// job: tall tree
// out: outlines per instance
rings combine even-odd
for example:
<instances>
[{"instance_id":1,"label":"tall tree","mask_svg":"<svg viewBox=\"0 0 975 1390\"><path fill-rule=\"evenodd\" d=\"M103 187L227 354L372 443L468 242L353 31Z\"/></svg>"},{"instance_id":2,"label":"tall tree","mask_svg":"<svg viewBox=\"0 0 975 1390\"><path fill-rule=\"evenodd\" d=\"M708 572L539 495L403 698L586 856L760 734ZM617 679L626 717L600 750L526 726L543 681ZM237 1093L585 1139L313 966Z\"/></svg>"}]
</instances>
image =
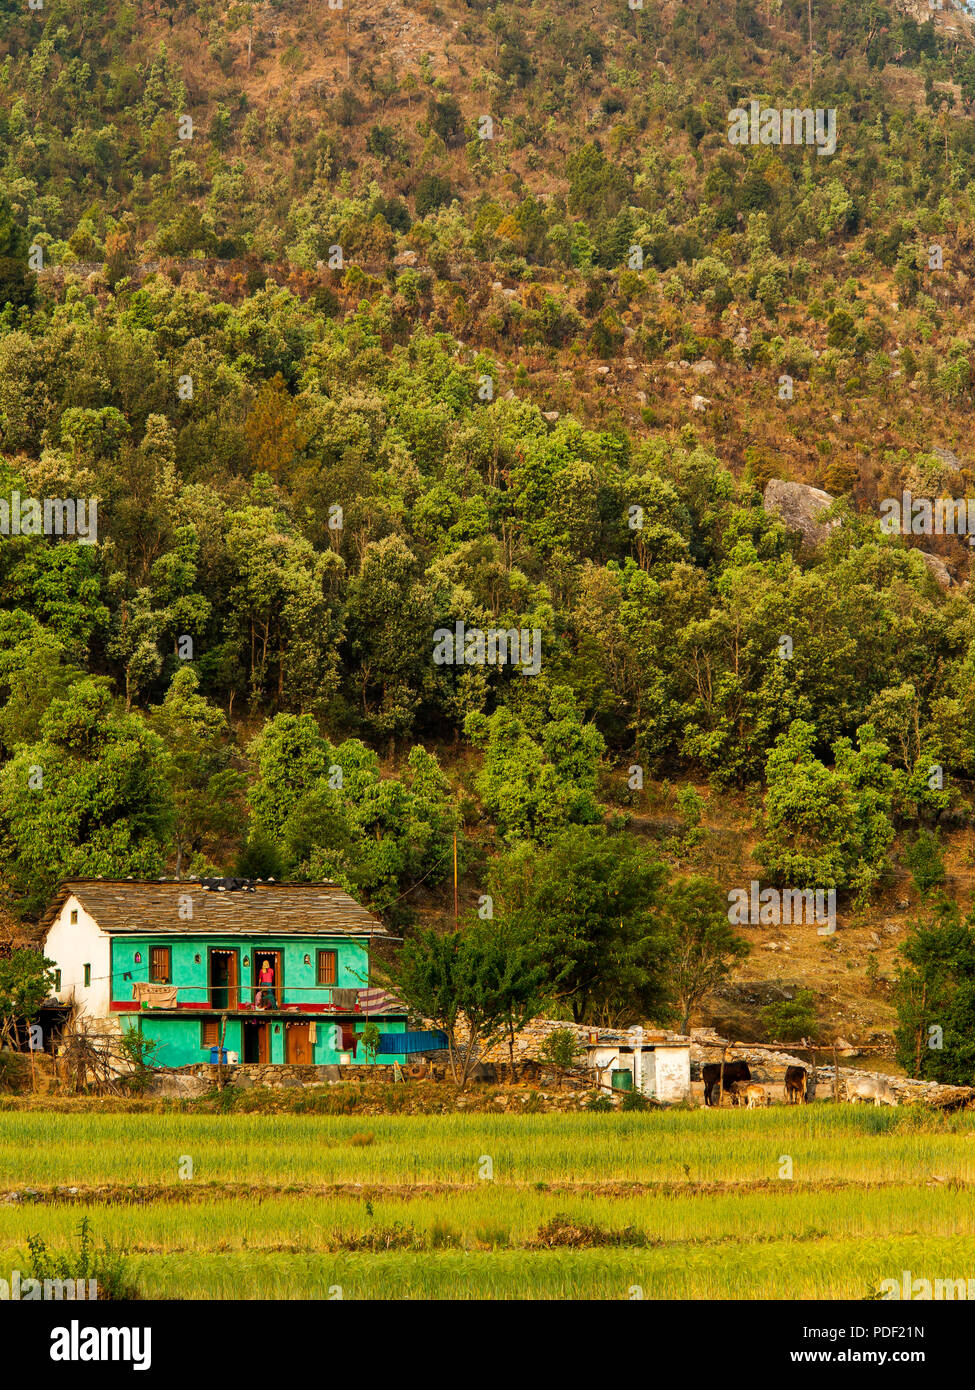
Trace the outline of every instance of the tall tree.
<instances>
[{"instance_id":1,"label":"tall tree","mask_svg":"<svg viewBox=\"0 0 975 1390\"><path fill-rule=\"evenodd\" d=\"M149 724L162 739L165 749L163 768L173 804L172 835L175 851L175 875L181 878L187 856L194 853L207 857L218 850L223 839L237 839L244 822L243 795L246 783L244 775L230 766L231 748L230 733L225 716L198 693L198 679L190 666L176 671L163 702L152 709Z\"/></svg>"},{"instance_id":2,"label":"tall tree","mask_svg":"<svg viewBox=\"0 0 975 1390\"><path fill-rule=\"evenodd\" d=\"M734 964L749 954L750 946L728 923L728 898L711 879L695 875L675 882L669 887L661 905L661 915L671 940L671 959L669 975L676 1003L681 1031L687 1033L692 1012L719 986L727 980Z\"/></svg>"},{"instance_id":3,"label":"tall tree","mask_svg":"<svg viewBox=\"0 0 975 1390\"><path fill-rule=\"evenodd\" d=\"M616 1026L669 1017L672 998L668 975L672 947L659 915L666 870L632 835L613 835L598 827L571 827L560 833L544 853L522 844L498 864L492 877L496 915L515 929L537 937L540 957L546 968L545 990L580 1022Z\"/></svg>"}]
</instances>

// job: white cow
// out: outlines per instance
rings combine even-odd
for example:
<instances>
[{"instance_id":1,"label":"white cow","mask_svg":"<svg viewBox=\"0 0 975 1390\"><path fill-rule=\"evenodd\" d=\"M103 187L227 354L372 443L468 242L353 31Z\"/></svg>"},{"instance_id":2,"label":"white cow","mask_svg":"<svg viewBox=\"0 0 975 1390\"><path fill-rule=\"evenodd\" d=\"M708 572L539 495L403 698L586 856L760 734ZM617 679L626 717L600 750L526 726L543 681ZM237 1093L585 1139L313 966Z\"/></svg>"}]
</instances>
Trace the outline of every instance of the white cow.
<instances>
[{"instance_id":1,"label":"white cow","mask_svg":"<svg viewBox=\"0 0 975 1390\"><path fill-rule=\"evenodd\" d=\"M846 1079L846 1100L851 1103L872 1101L876 1107L885 1104L897 1107L899 1103L895 1093L887 1081L879 1078L867 1076L859 1076Z\"/></svg>"}]
</instances>

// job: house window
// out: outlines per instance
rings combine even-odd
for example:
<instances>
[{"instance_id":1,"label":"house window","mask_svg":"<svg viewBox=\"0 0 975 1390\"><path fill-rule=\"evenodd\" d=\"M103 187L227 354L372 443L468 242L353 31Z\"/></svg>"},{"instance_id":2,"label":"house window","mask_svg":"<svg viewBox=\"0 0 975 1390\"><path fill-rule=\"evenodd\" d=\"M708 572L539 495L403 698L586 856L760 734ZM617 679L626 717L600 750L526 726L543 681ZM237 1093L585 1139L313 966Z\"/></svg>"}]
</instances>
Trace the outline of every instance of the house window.
<instances>
[{"instance_id":1,"label":"house window","mask_svg":"<svg viewBox=\"0 0 975 1390\"><path fill-rule=\"evenodd\" d=\"M337 950L318 950L317 955L317 982L319 986L335 985L337 977Z\"/></svg>"},{"instance_id":2,"label":"house window","mask_svg":"<svg viewBox=\"0 0 975 1390\"><path fill-rule=\"evenodd\" d=\"M171 947L152 947L150 954L149 977L151 982L167 984L171 982Z\"/></svg>"},{"instance_id":3,"label":"house window","mask_svg":"<svg viewBox=\"0 0 975 1390\"><path fill-rule=\"evenodd\" d=\"M84 977L84 986L89 987L91 983L91 966L89 962L83 965Z\"/></svg>"},{"instance_id":4,"label":"house window","mask_svg":"<svg viewBox=\"0 0 975 1390\"><path fill-rule=\"evenodd\" d=\"M54 972L54 992L60 992L61 988L61 970L57 968Z\"/></svg>"},{"instance_id":5,"label":"house window","mask_svg":"<svg viewBox=\"0 0 975 1390\"><path fill-rule=\"evenodd\" d=\"M201 1021L201 1047L204 1049L219 1045L219 1020L215 1018L211 1019L205 1019Z\"/></svg>"},{"instance_id":6,"label":"house window","mask_svg":"<svg viewBox=\"0 0 975 1390\"><path fill-rule=\"evenodd\" d=\"M70 924L77 924L78 920L78 909L71 909L70 916Z\"/></svg>"}]
</instances>

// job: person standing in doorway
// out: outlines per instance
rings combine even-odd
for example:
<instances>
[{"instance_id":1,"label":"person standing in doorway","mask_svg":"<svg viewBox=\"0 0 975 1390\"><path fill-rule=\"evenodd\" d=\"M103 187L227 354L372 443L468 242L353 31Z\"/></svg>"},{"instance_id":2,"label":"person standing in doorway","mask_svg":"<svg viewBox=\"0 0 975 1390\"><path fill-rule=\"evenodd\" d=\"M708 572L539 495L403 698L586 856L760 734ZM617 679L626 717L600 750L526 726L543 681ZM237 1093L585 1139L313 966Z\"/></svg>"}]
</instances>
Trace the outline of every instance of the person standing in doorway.
<instances>
[{"instance_id":1,"label":"person standing in doorway","mask_svg":"<svg viewBox=\"0 0 975 1390\"><path fill-rule=\"evenodd\" d=\"M263 1007L276 1008L274 970L270 958L265 958L262 964L258 979L261 993Z\"/></svg>"}]
</instances>

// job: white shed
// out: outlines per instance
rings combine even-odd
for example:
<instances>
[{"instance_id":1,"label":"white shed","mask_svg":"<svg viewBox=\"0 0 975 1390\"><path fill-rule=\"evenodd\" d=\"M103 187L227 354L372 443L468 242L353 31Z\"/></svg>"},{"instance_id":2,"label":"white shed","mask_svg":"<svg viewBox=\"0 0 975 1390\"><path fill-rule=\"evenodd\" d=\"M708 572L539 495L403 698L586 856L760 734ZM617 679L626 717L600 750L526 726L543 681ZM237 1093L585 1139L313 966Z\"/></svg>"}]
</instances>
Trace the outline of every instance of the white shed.
<instances>
[{"instance_id":1,"label":"white shed","mask_svg":"<svg viewBox=\"0 0 975 1390\"><path fill-rule=\"evenodd\" d=\"M590 1032L587 1048L588 1066L596 1071L599 1088L606 1091L637 1090L661 1103L677 1103L687 1099L691 1092L690 1067L690 1039L659 1033L645 1033L643 1029L637 1028L626 1033L603 1030Z\"/></svg>"}]
</instances>

